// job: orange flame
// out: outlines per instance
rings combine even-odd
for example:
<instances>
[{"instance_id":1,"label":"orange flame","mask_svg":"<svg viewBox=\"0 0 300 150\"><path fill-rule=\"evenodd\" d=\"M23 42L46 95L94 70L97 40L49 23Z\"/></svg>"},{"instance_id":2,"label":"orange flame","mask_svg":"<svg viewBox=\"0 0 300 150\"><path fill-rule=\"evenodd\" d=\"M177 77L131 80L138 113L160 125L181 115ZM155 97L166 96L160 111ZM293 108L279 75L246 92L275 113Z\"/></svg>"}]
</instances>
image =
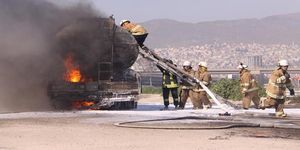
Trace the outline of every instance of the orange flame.
<instances>
[{"instance_id":1,"label":"orange flame","mask_svg":"<svg viewBox=\"0 0 300 150\"><path fill-rule=\"evenodd\" d=\"M78 65L74 65L74 62L73 57L70 53L66 58L64 62L64 63L66 70L65 74L64 75L64 79L67 81L76 83L81 81L83 80L82 77L80 70Z\"/></svg>"},{"instance_id":2,"label":"orange flame","mask_svg":"<svg viewBox=\"0 0 300 150\"><path fill-rule=\"evenodd\" d=\"M95 102L91 101L75 101L73 102L72 103L72 108L75 109L80 109L87 108L91 109L92 108L88 108L95 104Z\"/></svg>"}]
</instances>

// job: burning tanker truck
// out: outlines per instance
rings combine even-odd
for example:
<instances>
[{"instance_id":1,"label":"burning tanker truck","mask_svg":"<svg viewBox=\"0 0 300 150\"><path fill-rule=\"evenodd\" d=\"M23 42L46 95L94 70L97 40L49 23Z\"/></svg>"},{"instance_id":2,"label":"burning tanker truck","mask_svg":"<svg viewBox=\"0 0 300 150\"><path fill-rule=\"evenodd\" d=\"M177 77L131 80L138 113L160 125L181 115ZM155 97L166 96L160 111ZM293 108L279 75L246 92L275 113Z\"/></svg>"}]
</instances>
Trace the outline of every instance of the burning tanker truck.
<instances>
[{"instance_id":1,"label":"burning tanker truck","mask_svg":"<svg viewBox=\"0 0 300 150\"><path fill-rule=\"evenodd\" d=\"M59 75L60 78L50 82L48 86L48 94L51 99L52 103L56 109L68 109L72 108L79 109L110 109L114 110L119 109L133 109L137 107L137 99L141 89L140 83L141 84L139 75L133 70L129 69L137 59L139 52L138 46L136 40L126 31L115 25L115 20L111 17L107 18L90 18L80 19L71 24L64 27L56 34L57 44L58 50L63 52L61 56L64 60L64 71L63 75Z\"/></svg>"}]
</instances>

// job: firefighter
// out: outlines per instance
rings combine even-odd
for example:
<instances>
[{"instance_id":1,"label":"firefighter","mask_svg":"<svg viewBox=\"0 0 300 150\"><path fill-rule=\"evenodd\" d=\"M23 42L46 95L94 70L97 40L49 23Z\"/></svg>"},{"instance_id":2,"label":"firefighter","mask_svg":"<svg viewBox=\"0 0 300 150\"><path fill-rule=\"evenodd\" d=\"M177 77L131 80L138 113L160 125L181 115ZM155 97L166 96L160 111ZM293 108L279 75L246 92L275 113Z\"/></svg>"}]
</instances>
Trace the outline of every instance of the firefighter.
<instances>
[{"instance_id":1,"label":"firefighter","mask_svg":"<svg viewBox=\"0 0 300 150\"><path fill-rule=\"evenodd\" d=\"M192 98L195 103L194 107L197 109L202 108L203 108L203 104L205 109L211 108L212 105L208 98L208 97L205 91L202 87L198 87L192 90L194 91L193 95L193 98ZM206 86L209 86L212 79L211 80L211 76L208 72L207 68L207 63L205 62L200 62L198 65L198 70L195 74L195 76L199 81L204 82L202 83Z\"/></svg>"},{"instance_id":2,"label":"firefighter","mask_svg":"<svg viewBox=\"0 0 300 150\"><path fill-rule=\"evenodd\" d=\"M286 94L285 96L286 87L289 91L291 96L292 95L296 94L294 92L293 85L292 85L289 73L287 71L289 66L288 61L283 59L278 62L278 66L272 73L269 79L269 81L266 90L267 95L267 99L262 100L261 105L262 108L266 108L275 107L276 114L275 112L276 117L285 117L288 115L283 111Z\"/></svg>"},{"instance_id":3,"label":"firefighter","mask_svg":"<svg viewBox=\"0 0 300 150\"><path fill-rule=\"evenodd\" d=\"M252 101L257 109L259 108L259 99L258 92L259 88L257 87L257 83L251 73L248 69L248 66L241 63L238 67L240 74L240 87L242 95L243 95L242 102L243 109L249 109L249 108L251 101Z\"/></svg>"},{"instance_id":4,"label":"firefighter","mask_svg":"<svg viewBox=\"0 0 300 150\"><path fill-rule=\"evenodd\" d=\"M184 109L185 107L186 102L189 96L191 98L193 94L193 90L192 92L193 87L187 83L186 82L182 82L181 85L180 96L180 100L179 107L180 109ZM183 64L183 70L192 76L196 75L195 74L195 72L192 67L190 62L189 61L185 61Z\"/></svg>"},{"instance_id":5,"label":"firefighter","mask_svg":"<svg viewBox=\"0 0 300 150\"><path fill-rule=\"evenodd\" d=\"M164 105L165 106L163 110L168 110L169 102L169 95L170 91L173 98L173 103L175 107L175 109L177 109L179 104L178 99L178 81L176 76L169 72L159 66L157 66L160 70L162 73L162 89ZM168 62L172 64L173 64L172 60L165 60Z\"/></svg>"},{"instance_id":6,"label":"firefighter","mask_svg":"<svg viewBox=\"0 0 300 150\"><path fill-rule=\"evenodd\" d=\"M120 23L120 25L121 27L129 32L133 35L137 42L140 47L144 49L149 49L143 44L145 40L148 35L148 34L146 30L143 26L136 24L132 23L128 20L122 20Z\"/></svg>"}]
</instances>

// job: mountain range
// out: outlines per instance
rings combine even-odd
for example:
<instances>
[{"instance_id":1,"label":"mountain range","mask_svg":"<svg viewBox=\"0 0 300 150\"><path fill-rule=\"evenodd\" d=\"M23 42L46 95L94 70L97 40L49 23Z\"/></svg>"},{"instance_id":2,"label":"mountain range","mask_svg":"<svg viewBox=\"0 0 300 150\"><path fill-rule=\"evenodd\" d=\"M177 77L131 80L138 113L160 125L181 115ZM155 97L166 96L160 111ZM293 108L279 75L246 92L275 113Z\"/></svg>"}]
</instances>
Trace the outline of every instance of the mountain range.
<instances>
[{"instance_id":1,"label":"mountain range","mask_svg":"<svg viewBox=\"0 0 300 150\"><path fill-rule=\"evenodd\" d=\"M149 33L146 44L153 48L172 47L176 47L195 45L208 44L216 42L227 42L271 44L292 44L290 43L300 44L300 13L294 13L292 14L278 15L257 19L226 20L194 23L181 22L173 20L167 19L160 19L152 20L145 22L141 23L148 31Z\"/></svg>"}]
</instances>

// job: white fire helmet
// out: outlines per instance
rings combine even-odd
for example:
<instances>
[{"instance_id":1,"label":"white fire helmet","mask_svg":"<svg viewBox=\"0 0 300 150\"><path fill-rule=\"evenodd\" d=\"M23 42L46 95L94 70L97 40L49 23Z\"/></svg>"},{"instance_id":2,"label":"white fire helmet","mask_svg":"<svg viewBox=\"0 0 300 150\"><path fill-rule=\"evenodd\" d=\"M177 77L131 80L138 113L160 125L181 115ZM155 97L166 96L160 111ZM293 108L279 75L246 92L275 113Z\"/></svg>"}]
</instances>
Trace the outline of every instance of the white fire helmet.
<instances>
[{"instance_id":1,"label":"white fire helmet","mask_svg":"<svg viewBox=\"0 0 300 150\"><path fill-rule=\"evenodd\" d=\"M183 66L191 67L191 62L187 61L186 60L183 64Z\"/></svg>"},{"instance_id":2,"label":"white fire helmet","mask_svg":"<svg viewBox=\"0 0 300 150\"><path fill-rule=\"evenodd\" d=\"M125 19L126 20L121 20L120 25L121 26L125 23L127 22L130 23L130 21Z\"/></svg>"},{"instance_id":3,"label":"white fire helmet","mask_svg":"<svg viewBox=\"0 0 300 150\"><path fill-rule=\"evenodd\" d=\"M207 69L207 62L202 61L200 62L199 62L198 66L206 67Z\"/></svg>"},{"instance_id":4,"label":"white fire helmet","mask_svg":"<svg viewBox=\"0 0 300 150\"><path fill-rule=\"evenodd\" d=\"M248 66L243 64L241 64L236 68L241 69L248 69Z\"/></svg>"},{"instance_id":5,"label":"white fire helmet","mask_svg":"<svg viewBox=\"0 0 300 150\"><path fill-rule=\"evenodd\" d=\"M283 59L279 61L278 64L280 66L289 66L288 61L284 59Z\"/></svg>"}]
</instances>

